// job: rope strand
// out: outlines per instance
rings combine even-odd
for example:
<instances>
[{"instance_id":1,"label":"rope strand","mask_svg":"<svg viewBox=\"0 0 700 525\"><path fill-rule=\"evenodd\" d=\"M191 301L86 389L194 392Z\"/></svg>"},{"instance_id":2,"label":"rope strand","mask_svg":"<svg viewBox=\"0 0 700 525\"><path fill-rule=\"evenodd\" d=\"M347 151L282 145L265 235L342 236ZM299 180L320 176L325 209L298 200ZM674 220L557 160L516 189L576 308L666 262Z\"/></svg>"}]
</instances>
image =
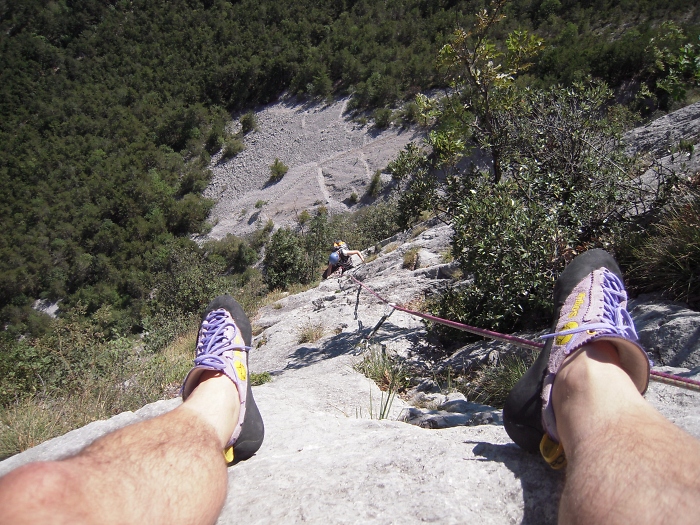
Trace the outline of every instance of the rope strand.
<instances>
[{"instance_id":1,"label":"rope strand","mask_svg":"<svg viewBox=\"0 0 700 525\"><path fill-rule=\"evenodd\" d=\"M544 344L515 336L499 333L453 321L444 319L431 315L405 308L389 301L381 296L368 286L358 280L352 275L346 275L362 288L366 290L380 300L395 309L430 321L481 336L525 348L538 349L542 349ZM663 372L651 370L651 378L657 381L664 382L679 387L700 391L700 382L689 378L686 378Z\"/></svg>"}]
</instances>

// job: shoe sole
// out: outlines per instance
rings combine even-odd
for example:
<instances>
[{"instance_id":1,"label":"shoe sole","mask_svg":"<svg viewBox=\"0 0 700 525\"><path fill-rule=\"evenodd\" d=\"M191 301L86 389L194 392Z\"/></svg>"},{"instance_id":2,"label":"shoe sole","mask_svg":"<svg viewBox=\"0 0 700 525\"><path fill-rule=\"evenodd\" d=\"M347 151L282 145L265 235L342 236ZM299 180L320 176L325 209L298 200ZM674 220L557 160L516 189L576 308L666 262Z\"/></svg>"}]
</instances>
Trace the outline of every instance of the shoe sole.
<instances>
[{"instance_id":1,"label":"shoe sole","mask_svg":"<svg viewBox=\"0 0 700 525\"><path fill-rule=\"evenodd\" d=\"M521 448L529 452L539 453L541 440L545 433L542 423L542 403L541 394L544 380L547 370L553 339L549 339L533 364L512 389L505 402L503 412L504 427L510 438ZM556 331L561 309L567 297L578 283L587 275L598 268L605 267L622 279L622 273L612 256L603 250L593 249L578 256L568 265L556 281L553 295L555 311L553 324L550 333Z\"/></svg>"},{"instance_id":2,"label":"shoe sole","mask_svg":"<svg viewBox=\"0 0 700 525\"><path fill-rule=\"evenodd\" d=\"M234 453L234 464L247 459L254 455L260 448L264 439L264 424L258 408L254 400L249 377L247 388L247 403L245 417L240 435L233 447ZM252 338L252 328L248 318L240 304L230 295L223 295L216 298L210 303L202 316L202 321L212 311L222 308L226 309L232 316L243 337L246 346L251 346Z\"/></svg>"}]
</instances>

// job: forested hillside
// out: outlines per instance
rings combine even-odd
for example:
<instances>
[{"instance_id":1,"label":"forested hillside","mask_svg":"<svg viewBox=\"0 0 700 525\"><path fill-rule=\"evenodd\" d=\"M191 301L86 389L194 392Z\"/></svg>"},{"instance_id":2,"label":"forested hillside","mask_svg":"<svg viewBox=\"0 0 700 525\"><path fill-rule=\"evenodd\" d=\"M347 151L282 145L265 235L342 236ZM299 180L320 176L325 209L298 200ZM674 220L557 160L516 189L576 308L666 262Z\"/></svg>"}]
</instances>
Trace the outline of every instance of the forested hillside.
<instances>
[{"instance_id":1,"label":"forested hillside","mask_svg":"<svg viewBox=\"0 0 700 525\"><path fill-rule=\"evenodd\" d=\"M267 291L258 272L247 270L270 235L271 224L249 239L232 238L199 246L190 237L207 231L206 219L213 203L200 196L208 181L211 156L236 138L225 127L233 116L287 93L319 101L341 95L352 95L350 110L358 113L399 105L434 87L445 87L454 80L435 68L436 55L458 27L470 27L483 2L475 0L308 1L244 0L238 2L181 0L170 1L18 0L0 5L0 253L0 378L0 401L4 404L41 389L77 387L83 378L73 363L90 347L94 360L84 366L94 374L111 368L128 335L143 333L150 352L163 347L214 292L248 284L259 295ZM619 97L646 114L684 102L686 96L685 59L696 57L685 45L698 42L700 16L694 0L515 0L504 7L505 21L494 28L492 37L500 46L510 31L524 28L545 39L530 68L516 76L518 85L543 87L597 77L617 89ZM317 209L315 235L329 236L338 231L372 231L373 237L357 235L357 242L374 242L375 237L399 227L392 212L380 207L375 215L334 221ZM39 298L60 302L61 319L54 321L30 307ZM114 341L123 341L106 359L100 349ZM296 273L307 278L311 270L305 266ZM325 245L308 237L309 246ZM383 227L366 228L368 220Z\"/></svg>"}]
</instances>

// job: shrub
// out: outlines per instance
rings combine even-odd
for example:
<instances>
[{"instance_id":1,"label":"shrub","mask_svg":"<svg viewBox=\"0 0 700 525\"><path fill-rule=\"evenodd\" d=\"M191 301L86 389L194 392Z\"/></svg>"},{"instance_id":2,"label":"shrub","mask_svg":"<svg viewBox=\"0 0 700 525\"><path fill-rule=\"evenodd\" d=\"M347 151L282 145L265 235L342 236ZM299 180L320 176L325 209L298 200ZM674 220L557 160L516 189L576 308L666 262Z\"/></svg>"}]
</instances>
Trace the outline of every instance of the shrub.
<instances>
[{"instance_id":1,"label":"shrub","mask_svg":"<svg viewBox=\"0 0 700 525\"><path fill-rule=\"evenodd\" d=\"M245 145L240 139L236 137L228 138L224 141L224 150L221 159L223 160L227 160L236 156L245 149Z\"/></svg>"},{"instance_id":2,"label":"shrub","mask_svg":"<svg viewBox=\"0 0 700 525\"><path fill-rule=\"evenodd\" d=\"M530 367L536 358L536 354L529 353L522 355L514 354L502 355L495 366L486 366L477 372L463 392L468 399L480 403L496 407L502 408L509 393L518 381Z\"/></svg>"},{"instance_id":3,"label":"shrub","mask_svg":"<svg viewBox=\"0 0 700 525\"><path fill-rule=\"evenodd\" d=\"M275 183L282 179L287 172L289 168L282 162L277 157L274 162L270 167L270 173L271 171L269 182L271 183Z\"/></svg>"},{"instance_id":4,"label":"shrub","mask_svg":"<svg viewBox=\"0 0 700 525\"><path fill-rule=\"evenodd\" d=\"M643 291L661 291L671 299L685 302L693 308L700 308L700 188L691 188L687 199L670 207L657 223L646 233L633 240L636 246L632 248L632 255L627 275L634 285Z\"/></svg>"},{"instance_id":5,"label":"shrub","mask_svg":"<svg viewBox=\"0 0 700 525\"><path fill-rule=\"evenodd\" d=\"M267 201L262 200L258 200L257 202L256 200L255 207L257 209L261 209L266 203L267 205Z\"/></svg>"},{"instance_id":6,"label":"shrub","mask_svg":"<svg viewBox=\"0 0 700 525\"><path fill-rule=\"evenodd\" d=\"M393 116L392 110L388 108L382 108L375 110L373 116L376 128L380 129L384 129L388 128L391 124Z\"/></svg>"},{"instance_id":7,"label":"shrub","mask_svg":"<svg viewBox=\"0 0 700 525\"><path fill-rule=\"evenodd\" d=\"M259 227L252 233L247 236L247 239L252 249L259 253L263 246L267 243L270 236L274 228L274 223L271 218L266 223L263 227Z\"/></svg>"},{"instance_id":8,"label":"shrub","mask_svg":"<svg viewBox=\"0 0 700 525\"><path fill-rule=\"evenodd\" d=\"M252 386L258 386L272 381L272 375L268 372L264 372L260 373L250 373L250 381Z\"/></svg>"},{"instance_id":9,"label":"shrub","mask_svg":"<svg viewBox=\"0 0 700 525\"><path fill-rule=\"evenodd\" d=\"M406 387L408 378L407 372L399 359L391 356L379 345L372 344L367 351L363 353L362 360L354 366L354 369L375 382L380 389L384 391L395 392L400 391Z\"/></svg>"},{"instance_id":10,"label":"shrub","mask_svg":"<svg viewBox=\"0 0 700 525\"><path fill-rule=\"evenodd\" d=\"M230 273L241 273L245 271L247 267L255 263L258 257L257 251L253 249L247 241L232 234L228 234L223 239L217 240L209 241L204 244L204 248L208 255L209 260L217 262Z\"/></svg>"},{"instance_id":11,"label":"shrub","mask_svg":"<svg viewBox=\"0 0 700 525\"><path fill-rule=\"evenodd\" d=\"M369 186L367 192L368 195L373 198L377 198L380 193L382 189L381 170L376 170L372 178Z\"/></svg>"},{"instance_id":12,"label":"shrub","mask_svg":"<svg viewBox=\"0 0 700 525\"><path fill-rule=\"evenodd\" d=\"M304 254L298 236L287 228L279 228L272 236L267 246L263 263L264 273L264 281L270 289L280 288L284 289L294 283L304 282Z\"/></svg>"},{"instance_id":13,"label":"shrub","mask_svg":"<svg viewBox=\"0 0 700 525\"><path fill-rule=\"evenodd\" d=\"M418 120L420 113L417 103L413 101L406 103L403 109L402 116L402 120L404 125L409 126L418 122Z\"/></svg>"},{"instance_id":14,"label":"shrub","mask_svg":"<svg viewBox=\"0 0 700 525\"><path fill-rule=\"evenodd\" d=\"M359 200L359 198L356 192L352 192L349 198L348 197L348 202L352 205L357 204L357 203Z\"/></svg>"},{"instance_id":15,"label":"shrub","mask_svg":"<svg viewBox=\"0 0 700 525\"><path fill-rule=\"evenodd\" d=\"M252 112L248 112L240 117L239 121L241 125L241 132L244 136L252 131L256 131L258 125L256 115Z\"/></svg>"}]
</instances>

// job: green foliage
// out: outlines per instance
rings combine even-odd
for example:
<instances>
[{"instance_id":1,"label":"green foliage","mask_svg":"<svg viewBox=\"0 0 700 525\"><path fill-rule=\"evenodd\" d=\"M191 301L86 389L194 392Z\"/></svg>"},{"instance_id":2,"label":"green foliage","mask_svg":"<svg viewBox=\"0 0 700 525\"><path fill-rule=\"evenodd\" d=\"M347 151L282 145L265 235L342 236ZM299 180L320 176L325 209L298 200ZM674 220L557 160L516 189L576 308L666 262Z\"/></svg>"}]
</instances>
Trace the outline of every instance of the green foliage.
<instances>
[{"instance_id":1,"label":"green foliage","mask_svg":"<svg viewBox=\"0 0 700 525\"><path fill-rule=\"evenodd\" d=\"M502 13L507 0L494 0L491 4L491 9L478 12L473 29L468 32L461 29L456 30L450 42L441 49L438 55L438 67L455 93L456 101L448 101L451 113L456 117L454 124L448 128L431 132L430 140L431 145L443 159L455 159L466 148L462 136L471 137L477 145L491 153L493 168L493 181L499 183L503 173L503 149L508 145L507 114L517 99L514 92L515 77L533 66L533 58L543 49L543 40L523 30L515 30L505 38L505 49L499 49L499 45L488 38L489 31L505 17ZM446 144L453 147L445 150Z\"/></svg>"},{"instance_id":2,"label":"green foliage","mask_svg":"<svg viewBox=\"0 0 700 525\"><path fill-rule=\"evenodd\" d=\"M501 356L497 364L492 366L487 366L478 371L475 376L469 382L464 394L470 400L498 408L502 408L511 390L533 363L536 356L529 353L523 355L509 354Z\"/></svg>"},{"instance_id":3,"label":"green foliage","mask_svg":"<svg viewBox=\"0 0 700 525\"><path fill-rule=\"evenodd\" d=\"M669 21L662 23L658 35L650 39L645 52L652 60L647 69L648 76L638 95L639 99L646 97L661 103L664 107L668 107L668 99L678 102L685 99L687 87L693 85L700 85L700 48L686 41L686 37L682 29L673 22Z\"/></svg>"},{"instance_id":4,"label":"green foliage","mask_svg":"<svg viewBox=\"0 0 700 525\"><path fill-rule=\"evenodd\" d=\"M638 289L645 291L661 291L671 299L685 302L694 308L700 307L700 224L700 189L694 183L680 201L675 203L666 210L659 221L642 234L632 238L628 244L631 254L628 258L627 276Z\"/></svg>"},{"instance_id":5,"label":"green foliage","mask_svg":"<svg viewBox=\"0 0 700 525\"><path fill-rule=\"evenodd\" d=\"M377 170L372 177L370 184L368 188L367 193L371 198L377 198L382 190L381 170Z\"/></svg>"},{"instance_id":6,"label":"green foliage","mask_svg":"<svg viewBox=\"0 0 700 525\"><path fill-rule=\"evenodd\" d=\"M222 160L227 160L236 156L245 149L245 144L237 137L231 137L224 140L224 150L222 156Z\"/></svg>"},{"instance_id":7,"label":"green foliage","mask_svg":"<svg viewBox=\"0 0 700 525\"><path fill-rule=\"evenodd\" d=\"M266 203L267 205L267 201L262 200L258 200L257 202L256 200L255 207L257 209L261 209Z\"/></svg>"},{"instance_id":8,"label":"green foliage","mask_svg":"<svg viewBox=\"0 0 700 525\"><path fill-rule=\"evenodd\" d=\"M421 248L412 248L408 250L404 253L403 260L402 268L410 270L415 270L418 260L418 254Z\"/></svg>"},{"instance_id":9,"label":"green foliage","mask_svg":"<svg viewBox=\"0 0 700 525\"><path fill-rule=\"evenodd\" d=\"M272 236L266 248L264 260L264 280L269 289L284 289L294 283L304 282L305 278L304 263L304 255L299 238L294 232L286 228L279 228Z\"/></svg>"},{"instance_id":10,"label":"green foliage","mask_svg":"<svg viewBox=\"0 0 700 525\"><path fill-rule=\"evenodd\" d=\"M257 130L257 118L252 111L248 112L241 116L239 120L241 125L241 133L244 135Z\"/></svg>"},{"instance_id":11,"label":"green foliage","mask_svg":"<svg viewBox=\"0 0 700 525\"><path fill-rule=\"evenodd\" d=\"M270 173L269 183L275 183L281 180L287 172L289 168L284 163L279 160L279 158L275 158L275 160L271 166L270 164Z\"/></svg>"},{"instance_id":12,"label":"green foliage","mask_svg":"<svg viewBox=\"0 0 700 525\"><path fill-rule=\"evenodd\" d=\"M389 355L380 345L370 345L368 349L362 354L362 360L354 366L355 370L363 374L370 379L373 380L382 391L388 391L391 395L404 389L407 385L407 373L402 362L396 357Z\"/></svg>"},{"instance_id":13,"label":"green foliage","mask_svg":"<svg viewBox=\"0 0 700 525\"><path fill-rule=\"evenodd\" d=\"M373 116L376 128L381 129L385 129L389 127L392 123L393 113L391 109L387 108L380 108L375 110Z\"/></svg>"},{"instance_id":14,"label":"green foliage","mask_svg":"<svg viewBox=\"0 0 700 525\"><path fill-rule=\"evenodd\" d=\"M274 222L269 218L265 225L256 229L252 234L248 235L247 240L251 248L259 253L263 246L267 243L271 233L274 228Z\"/></svg>"},{"instance_id":15,"label":"green foliage","mask_svg":"<svg viewBox=\"0 0 700 525\"><path fill-rule=\"evenodd\" d=\"M457 31L451 44L442 49L440 59L456 93L452 100L442 101L421 100L422 111L437 121L427 140L433 151L431 158L414 146L410 146L389 166L399 185L401 209L410 218L429 208L454 225L453 253L464 275L474 278L471 285L450 291L432 307L441 316L480 326L503 330L540 324L549 317L551 285L573 254L595 246L608 246L618 229L632 217L660 207L666 200L674 179L661 176L654 191L646 194L618 137L631 120L627 112L607 107L613 94L603 83L579 83L569 88L536 89L519 87L514 79L542 43L524 33L510 34L506 50L501 51L485 37L499 19L497 12L479 14L473 32ZM471 141L492 153L492 173L478 173L475 168L460 169L458 162Z\"/></svg>"},{"instance_id":16,"label":"green foliage","mask_svg":"<svg viewBox=\"0 0 700 525\"><path fill-rule=\"evenodd\" d=\"M297 222L302 230L309 221L311 218L311 216L308 210L302 210L302 212L298 214L297 218Z\"/></svg>"},{"instance_id":17,"label":"green foliage","mask_svg":"<svg viewBox=\"0 0 700 525\"><path fill-rule=\"evenodd\" d=\"M217 263L224 267L228 273L243 273L246 269L257 261L258 257L258 252L252 248L248 242L232 234L227 234L225 238L215 241L209 241L204 245L204 249L208 254L208 259Z\"/></svg>"},{"instance_id":18,"label":"green foliage","mask_svg":"<svg viewBox=\"0 0 700 525\"><path fill-rule=\"evenodd\" d=\"M392 179L399 189L398 209L400 210L399 223L410 225L423 211L432 207L439 212L446 212L437 201L438 191L438 181L432 171L431 162L426 152L412 142L389 164L388 168L392 175Z\"/></svg>"},{"instance_id":19,"label":"green foliage","mask_svg":"<svg viewBox=\"0 0 700 525\"><path fill-rule=\"evenodd\" d=\"M264 372L260 373L250 373L250 381L252 386L258 386L272 381L272 375L268 372Z\"/></svg>"},{"instance_id":20,"label":"green foliage","mask_svg":"<svg viewBox=\"0 0 700 525\"><path fill-rule=\"evenodd\" d=\"M349 204L352 205L357 204L358 200L359 202L359 197L356 192L352 192L349 198L348 199Z\"/></svg>"}]
</instances>

